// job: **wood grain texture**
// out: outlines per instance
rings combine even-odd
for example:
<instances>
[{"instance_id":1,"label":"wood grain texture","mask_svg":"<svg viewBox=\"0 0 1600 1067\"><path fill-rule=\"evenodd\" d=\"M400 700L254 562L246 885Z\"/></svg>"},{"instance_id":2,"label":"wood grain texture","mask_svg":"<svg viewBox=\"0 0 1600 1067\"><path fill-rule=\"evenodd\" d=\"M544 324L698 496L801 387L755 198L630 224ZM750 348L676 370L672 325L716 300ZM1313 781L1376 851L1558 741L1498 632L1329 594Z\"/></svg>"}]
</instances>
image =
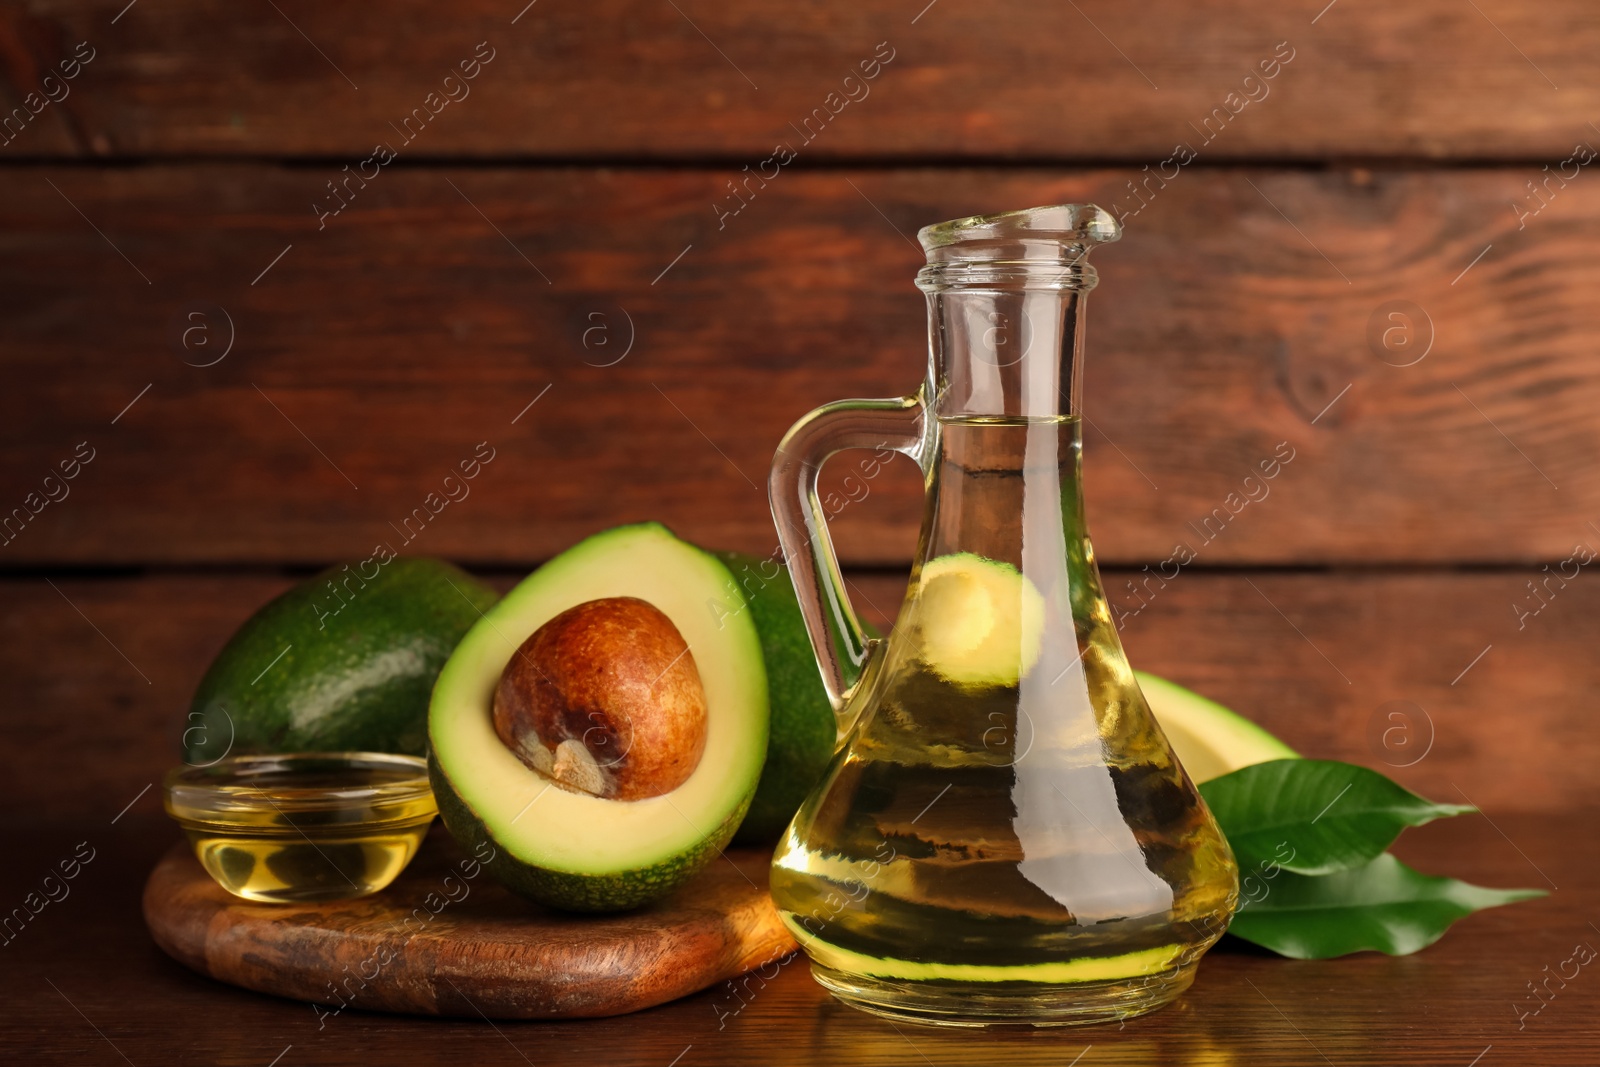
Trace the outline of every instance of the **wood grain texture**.
<instances>
[{"instance_id":1,"label":"wood grain texture","mask_svg":"<svg viewBox=\"0 0 1600 1067\"><path fill-rule=\"evenodd\" d=\"M670 4L617 0L578 5L466 2L442 6L417 0L385 6L385 18L302 1L224 9L194 0L122 10L123 2L54 1L10 8L0 25L10 110L71 45L86 39L100 50L71 93L3 150L13 155L322 154L360 158L443 82L483 41L494 56L458 103L445 105L414 146L416 155L639 158L726 155L756 163L818 107L839 110L805 153L812 158L906 158L1162 159L1219 107L1243 108L1205 151L1214 158L1562 158L1600 108L1590 57L1600 48L1600 29L1583 1L1459 3L1300 5L1161 2L1136 9L1101 0L1079 4L893 5ZM1226 103L1264 90L1243 80L1276 53L1293 56L1255 104ZM843 83L882 43L895 58L866 86Z\"/></svg>"},{"instance_id":2,"label":"wood grain texture","mask_svg":"<svg viewBox=\"0 0 1600 1067\"><path fill-rule=\"evenodd\" d=\"M909 282L922 258L907 236L920 224L981 210L1074 199L1116 203L1128 171L874 171L782 174L720 229L711 207L731 173L723 170L406 170L383 173L320 230L309 208L335 170L206 167L0 172L0 358L13 389L0 391L0 506L42 508L0 551L3 565L295 562L366 558L380 542L482 564L530 564L612 524L654 517L696 540L766 554L775 548L763 477L782 432L810 407L836 398L901 393L916 385L925 355L924 304ZM1089 514L1104 561L1160 561L1219 509L1242 510L1200 554L1205 563L1539 562L1564 559L1600 513L1600 380L1593 361L1600 183L1577 180L1520 230L1511 206L1524 170L1184 172L1128 220L1125 240L1096 254L1103 280L1090 305L1087 385ZM867 454L834 461L843 556L856 564L908 560L921 510L919 478L908 462L842 488ZM83 441L96 453L59 503L44 503L45 479ZM1282 445L1296 454L1259 503L1239 505L1245 480ZM451 504L444 483L481 443L493 459ZM1410 319L1389 320L1393 301L1411 301Z\"/></svg>"},{"instance_id":3,"label":"wood grain texture","mask_svg":"<svg viewBox=\"0 0 1600 1067\"><path fill-rule=\"evenodd\" d=\"M351 1009L506 1019L590 1018L623 1014L665 1003L775 962L796 948L766 892L770 850L732 849L666 901L619 916L573 916L542 909L500 887L436 825L412 863L385 891L358 900L316 905L260 905L240 901L221 889L201 867L186 843L175 845L151 872L142 898L145 921L158 946L197 972L244 988L317 1003L335 1014Z\"/></svg>"},{"instance_id":4,"label":"wood grain texture","mask_svg":"<svg viewBox=\"0 0 1600 1067\"><path fill-rule=\"evenodd\" d=\"M1133 664L1194 688L1257 720L1306 755L1366 763L1437 801L1476 803L1497 819L1505 811L1555 811L1584 805L1593 794L1593 767L1600 763L1600 733L1593 728L1592 694L1600 690L1600 585L1588 574L1571 583L1520 631L1511 604L1527 602L1530 573L1182 573L1126 620L1121 635ZM11 684L3 712L8 744L0 748L0 820L55 815L109 820L131 802L135 811L160 809L152 784L178 760L188 701L207 664L241 620L288 584L287 578L216 576L109 579L18 579L0 582L0 672ZM904 586L900 577L856 574L850 581L858 608L882 627L893 621ZM1106 572L1112 604L1130 613L1140 605L1126 583L1143 580L1142 572Z\"/></svg>"},{"instance_id":5,"label":"wood grain texture","mask_svg":"<svg viewBox=\"0 0 1600 1067\"><path fill-rule=\"evenodd\" d=\"M1204 959L1195 985L1175 1005L1125 1024L1070 1031L948 1032L883 1022L830 1001L798 961L658 1008L618 1018L568 1023L409 1018L350 1009L325 1020L306 1002L257 994L205 979L167 958L149 939L139 917L139 885L177 831L154 810L132 812L113 827L102 817L68 823L9 823L8 863L0 868L0 893L14 905L82 839L99 850L62 901L50 904L6 946L0 986L8 1011L0 1036L0 1061L26 1063L207 1065L216 1063L334 1065L372 1063L508 1065L590 1062L623 1067L712 1067L757 1063L775 1065L1013 1064L1063 1066L1092 1046L1079 1065L1235 1064L1452 1067L1508 1065L1591 1067L1600 1033L1600 984L1586 967L1519 1027L1517 1011L1536 1007L1526 984L1556 970L1580 941L1600 949L1600 937L1588 925L1600 911L1600 872L1593 849L1573 847L1572 826L1591 825L1598 811L1570 808L1562 819L1533 815L1466 816L1406 832L1399 848L1412 865L1490 885L1545 885L1530 860L1559 886L1549 897L1471 916L1429 949L1402 959L1368 953L1333 961L1288 962L1226 941Z\"/></svg>"}]
</instances>

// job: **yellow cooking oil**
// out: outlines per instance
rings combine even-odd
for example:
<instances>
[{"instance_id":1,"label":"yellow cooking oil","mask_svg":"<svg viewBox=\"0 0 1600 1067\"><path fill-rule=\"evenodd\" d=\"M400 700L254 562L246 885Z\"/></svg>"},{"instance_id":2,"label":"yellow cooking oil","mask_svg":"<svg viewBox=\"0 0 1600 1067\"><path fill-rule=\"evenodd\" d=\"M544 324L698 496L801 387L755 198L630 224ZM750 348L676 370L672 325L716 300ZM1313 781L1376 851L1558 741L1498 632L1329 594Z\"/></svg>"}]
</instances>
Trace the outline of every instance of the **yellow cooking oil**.
<instances>
[{"instance_id":1,"label":"yellow cooking oil","mask_svg":"<svg viewBox=\"0 0 1600 1067\"><path fill-rule=\"evenodd\" d=\"M806 949L818 980L847 1003L893 1017L966 1026L1021 1021L1044 1025L1092 1022L1138 1014L1175 998L1190 982L1200 955L1223 933L1237 900L1237 873L1231 851L1149 710L1120 646L1082 519L1078 419L945 418L924 525L924 544L896 625L845 708L847 733L828 774L794 819L775 856L770 886L783 920Z\"/></svg>"},{"instance_id":2,"label":"yellow cooking oil","mask_svg":"<svg viewBox=\"0 0 1600 1067\"><path fill-rule=\"evenodd\" d=\"M183 829L201 865L225 890L248 900L279 903L303 903L359 897L387 887L415 855L438 809L417 760L379 756L351 759L335 754L324 757L295 755L276 762L259 760L245 773L236 768L212 782L212 788L169 786L167 808ZM190 781L204 776L188 771Z\"/></svg>"}]
</instances>

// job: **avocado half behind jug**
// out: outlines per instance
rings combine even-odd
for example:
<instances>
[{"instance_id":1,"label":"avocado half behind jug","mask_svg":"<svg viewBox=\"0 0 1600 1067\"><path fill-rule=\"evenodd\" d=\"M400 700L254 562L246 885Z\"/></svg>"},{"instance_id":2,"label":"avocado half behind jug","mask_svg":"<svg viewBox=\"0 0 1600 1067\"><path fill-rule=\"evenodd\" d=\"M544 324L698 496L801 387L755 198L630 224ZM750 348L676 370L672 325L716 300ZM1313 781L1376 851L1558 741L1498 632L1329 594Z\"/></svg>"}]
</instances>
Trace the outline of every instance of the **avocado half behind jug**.
<instances>
[{"instance_id":1,"label":"avocado half behind jug","mask_svg":"<svg viewBox=\"0 0 1600 1067\"><path fill-rule=\"evenodd\" d=\"M922 388L903 399L836 401L800 419L780 444L768 485L775 519L826 688L840 719L840 749L779 843L771 874L772 896L821 983L845 1003L892 1018L957 1025L1090 1023L1134 1016L1169 1003L1191 984L1199 958L1224 932L1238 900L1238 875L1229 846L1151 713L1120 645L1082 517L1080 393L1084 303L1097 275L1084 259L1092 247L1120 237L1118 222L1097 206L1063 205L956 220L920 231L928 262L916 279L929 304L930 358ZM895 630L882 641L867 639L849 601L815 490L819 468L837 450L881 447L902 451L922 467L927 488L919 551Z\"/></svg>"}]
</instances>

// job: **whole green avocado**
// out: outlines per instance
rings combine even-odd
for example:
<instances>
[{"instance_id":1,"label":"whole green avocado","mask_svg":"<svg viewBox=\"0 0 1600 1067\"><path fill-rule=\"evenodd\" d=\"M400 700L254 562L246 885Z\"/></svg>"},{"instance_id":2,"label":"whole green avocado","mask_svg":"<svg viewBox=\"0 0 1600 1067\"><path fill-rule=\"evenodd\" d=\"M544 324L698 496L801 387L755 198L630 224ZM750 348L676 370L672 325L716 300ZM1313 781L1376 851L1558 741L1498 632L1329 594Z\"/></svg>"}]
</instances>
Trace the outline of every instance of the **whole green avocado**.
<instances>
[{"instance_id":1,"label":"whole green avocado","mask_svg":"<svg viewBox=\"0 0 1600 1067\"><path fill-rule=\"evenodd\" d=\"M751 806L735 837L735 843L769 843L782 834L802 802L822 776L834 755L837 737L837 722L824 686L787 569L783 564L736 552L718 552L718 556L732 572L747 600L759 634L767 673L770 713L767 759Z\"/></svg>"},{"instance_id":2,"label":"whole green avocado","mask_svg":"<svg viewBox=\"0 0 1600 1067\"><path fill-rule=\"evenodd\" d=\"M424 755L427 745L427 710L435 678L460 639L499 595L452 564L429 557L391 557L334 567L290 589L254 613L229 640L201 680L184 724L182 745L185 762L204 766L228 755L299 751L374 751Z\"/></svg>"}]
</instances>

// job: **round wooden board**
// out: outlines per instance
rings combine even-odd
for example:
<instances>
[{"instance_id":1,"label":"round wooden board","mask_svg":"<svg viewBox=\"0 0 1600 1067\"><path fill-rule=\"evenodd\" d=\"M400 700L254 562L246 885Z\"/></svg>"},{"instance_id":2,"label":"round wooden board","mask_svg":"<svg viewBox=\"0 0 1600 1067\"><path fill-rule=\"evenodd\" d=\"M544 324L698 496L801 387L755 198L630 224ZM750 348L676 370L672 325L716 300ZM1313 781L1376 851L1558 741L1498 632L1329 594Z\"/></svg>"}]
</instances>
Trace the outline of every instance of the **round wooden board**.
<instances>
[{"instance_id":1,"label":"round wooden board","mask_svg":"<svg viewBox=\"0 0 1600 1067\"><path fill-rule=\"evenodd\" d=\"M470 859L436 826L411 864L387 890L361 899L323 904L282 905L253 903L229 895L208 876L185 843L175 846L151 872L142 904L151 935L165 952L199 973L245 988L321 1004L332 1010L352 1009L511 1019L609 1016L642 1009L693 993L790 953L797 947L779 919L767 891L768 849L731 849L675 895L651 907L619 915L581 916L549 911L513 895Z\"/></svg>"}]
</instances>

